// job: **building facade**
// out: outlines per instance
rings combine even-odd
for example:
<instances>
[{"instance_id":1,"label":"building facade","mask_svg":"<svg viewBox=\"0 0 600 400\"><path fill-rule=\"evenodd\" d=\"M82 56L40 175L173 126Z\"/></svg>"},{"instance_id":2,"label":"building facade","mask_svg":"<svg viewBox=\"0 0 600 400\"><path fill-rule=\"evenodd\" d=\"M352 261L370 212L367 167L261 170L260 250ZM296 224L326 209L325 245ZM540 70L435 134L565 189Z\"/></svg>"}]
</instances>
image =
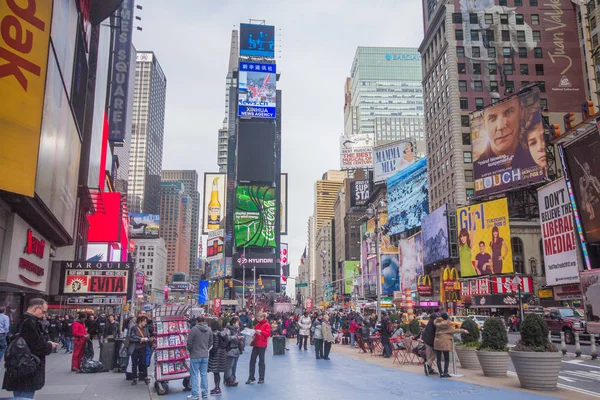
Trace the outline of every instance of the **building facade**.
<instances>
[{"instance_id":1,"label":"building facade","mask_svg":"<svg viewBox=\"0 0 600 400\"><path fill-rule=\"evenodd\" d=\"M159 236L165 240L167 251L167 280L170 281L174 273L178 272L182 272L189 275L190 261L190 249L192 218L192 199L185 191L185 187L183 183L179 182L162 182L160 191L161 199L161 207L160 211L161 219Z\"/></svg>"},{"instance_id":2,"label":"building facade","mask_svg":"<svg viewBox=\"0 0 600 400\"><path fill-rule=\"evenodd\" d=\"M314 214L316 229L318 230L325 223L334 218L334 206L337 199L337 194L342 186L347 175L345 171L340 171L330 170L323 175L322 180L318 180L315 184L315 210Z\"/></svg>"},{"instance_id":3,"label":"building facade","mask_svg":"<svg viewBox=\"0 0 600 400\"><path fill-rule=\"evenodd\" d=\"M227 172L228 148L228 135L230 116L229 110L230 108L230 88L237 88L237 76L236 72L239 67L239 49L238 30L232 30L228 71L226 77L225 100L225 116L222 128L218 130L218 135L217 164L219 168L219 172L223 173Z\"/></svg>"},{"instance_id":4,"label":"building facade","mask_svg":"<svg viewBox=\"0 0 600 400\"><path fill-rule=\"evenodd\" d=\"M333 227L332 220L327 221L318 229L315 240L315 254L316 252L314 286L316 305L321 301L327 301L326 285L332 283L333 271L332 255L333 247L333 234L332 229Z\"/></svg>"},{"instance_id":5,"label":"building facade","mask_svg":"<svg viewBox=\"0 0 600 400\"><path fill-rule=\"evenodd\" d=\"M145 274L145 294L151 296L153 304L164 304L164 291L167 284L167 250L164 238L154 238L152 239L135 239L135 251L132 256L132 260Z\"/></svg>"}]
</instances>

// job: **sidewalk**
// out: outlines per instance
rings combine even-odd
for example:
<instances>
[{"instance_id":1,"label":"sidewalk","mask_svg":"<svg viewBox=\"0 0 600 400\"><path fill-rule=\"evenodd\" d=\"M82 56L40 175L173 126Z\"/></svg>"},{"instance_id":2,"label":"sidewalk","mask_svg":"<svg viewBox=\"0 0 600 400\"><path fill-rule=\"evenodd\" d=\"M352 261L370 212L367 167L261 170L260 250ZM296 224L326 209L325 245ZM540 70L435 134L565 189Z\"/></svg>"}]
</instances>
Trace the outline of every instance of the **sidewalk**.
<instances>
[{"instance_id":1,"label":"sidewalk","mask_svg":"<svg viewBox=\"0 0 600 400\"><path fill-rule=\"evenodd\" d=\"M79 374L71 371L71 354L65 354L64 349L55 354L52 354L46 358L46 386L35 394L35 400L117 400L121 399L134 400L147 400L151 399L148 388L144 383L140 383L136 386L131 386L129 381L125 381L125 374L109 372L92 374ZM12 393L0 390L0 400L12 399ZM0 382L4 379L4 362L0 368ZM99 358L99 349L95 341L95 359Z\"/></svg>"},{"instance_id":2,"label":"sidewalk","mask_svg":"<svg viewBox=\"0 0 600 400\"><path fill-rule=\"evenodd\" d=\"M510 374L506 377L499 378L487 377L483 374L481 370L468 370L460 368L457 359L457 374L463 374L463 377L450 378L451 380L478 385L483 385L500 389L513 390L526 393L564 399L575 400L585 400L596 399L596 397L560 388L555 391L545 392L528 390L521 388L519 381L515 374ZM393 358L387 359L369 354L359 353L358 348L353 349L346 345L333 345L332 351L350 358L361 361L380 366L387 367L424 376L423 365L400 365L397 363L393 363ZM436 379L435 376L428 379Z\"/></svg>"}]
</instances>

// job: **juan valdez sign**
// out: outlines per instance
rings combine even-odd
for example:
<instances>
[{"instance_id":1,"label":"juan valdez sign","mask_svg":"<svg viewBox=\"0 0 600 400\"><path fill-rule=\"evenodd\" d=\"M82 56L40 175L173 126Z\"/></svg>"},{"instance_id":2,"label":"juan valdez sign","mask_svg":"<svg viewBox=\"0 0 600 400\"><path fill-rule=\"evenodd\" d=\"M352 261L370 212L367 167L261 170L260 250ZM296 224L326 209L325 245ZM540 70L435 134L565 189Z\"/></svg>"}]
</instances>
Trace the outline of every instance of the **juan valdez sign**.
<instances>
[{"instance_id":1,"label":"juan valdez sign","mask_svg":"<svg viewBox=\"0 0 600 400\"><path fill-rule=\"evenodd\" d=\"M564 179L560 179L539 189L538 197L543 244L543 248L547 285L559 285L579 282L577 244L570 199Z\"/></svg>"}]
</instances>

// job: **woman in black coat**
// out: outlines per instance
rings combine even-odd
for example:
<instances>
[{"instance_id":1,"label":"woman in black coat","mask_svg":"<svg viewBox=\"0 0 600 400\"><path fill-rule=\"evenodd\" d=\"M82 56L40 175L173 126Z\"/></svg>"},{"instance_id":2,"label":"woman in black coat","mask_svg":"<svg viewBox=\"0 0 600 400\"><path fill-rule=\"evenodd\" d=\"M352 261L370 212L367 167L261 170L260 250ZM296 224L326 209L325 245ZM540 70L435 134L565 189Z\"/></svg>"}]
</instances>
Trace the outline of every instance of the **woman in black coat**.
<instances>
[{"instance_id":1,"label":"woman in black coat","mask_svg":"<svg viewBox=\"0 0 600 400\"><path fill-rule=\"evenodd\" d=\"M227 368L227 355L229 343L229 333L222 328L221 322L215 319L211 323L211 329L213 333L213 346L209 353L209 359L208 372L213 372L215 387L210 393L213 395L217 395L221 394L220 384L221 380L220 373L225 373Z\"/></svg>"}]
</instances>

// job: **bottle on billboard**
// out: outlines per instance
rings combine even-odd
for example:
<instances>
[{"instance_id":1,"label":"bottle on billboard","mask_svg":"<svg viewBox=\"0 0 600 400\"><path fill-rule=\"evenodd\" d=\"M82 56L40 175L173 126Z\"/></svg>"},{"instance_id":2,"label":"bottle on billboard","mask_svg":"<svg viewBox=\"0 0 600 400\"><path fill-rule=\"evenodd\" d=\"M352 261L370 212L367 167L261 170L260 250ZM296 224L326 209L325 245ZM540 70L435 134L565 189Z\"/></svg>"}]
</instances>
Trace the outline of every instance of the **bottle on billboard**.
<instances>
[{"instance_id":1,"label":"bottle on billboard","mask_svg":"<svg viewBox=\"0 0 600 400\"><path fill-rule=\"evenodd\" d=\"M221 204L219 200L218 183L219 177L215 177L213 180L211 195L211 199L208 205L208 215L207 230L215 230L220 228L221 214Z\"/></svg>"}]
</instances>

